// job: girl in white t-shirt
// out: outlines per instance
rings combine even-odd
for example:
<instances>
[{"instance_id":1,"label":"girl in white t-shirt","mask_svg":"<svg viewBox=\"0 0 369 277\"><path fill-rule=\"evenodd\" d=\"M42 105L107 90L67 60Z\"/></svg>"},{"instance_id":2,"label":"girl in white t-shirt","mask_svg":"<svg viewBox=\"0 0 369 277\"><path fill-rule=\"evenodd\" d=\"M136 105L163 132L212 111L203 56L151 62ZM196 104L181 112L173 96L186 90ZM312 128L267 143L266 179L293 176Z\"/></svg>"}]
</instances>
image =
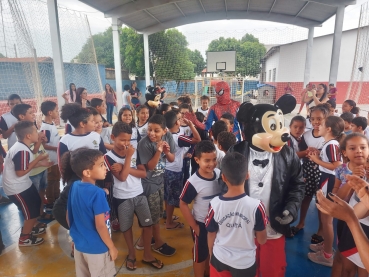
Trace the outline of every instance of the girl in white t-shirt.
<instances>
[{"instance_id":1,"label":"girl in white t-shirt","mask_svg":"<svg viewBox=\"0 0 369 277\"><path fill-rule=\"evenodd\" d=\"M135 124L133 117L133 113L131 109L126 107L121 108L118 115L118 121L124 122L130 125L132 129L131 142L131 146L132 144L134 148L137 149L138 142L140 141L141 137L139 132Z\"/></svg>"},{"instance_id":2,"label":"girl in white t-shirt","mask_svg":"<svg viewBox=\"0 0 369 277\"><path fill-rule=\"evenodd\" d=\"M124 88L124 90L122 94L122 101L123 107L122 105L123 109L125 107L132 109L133 109L133 105L131 101L131 96L129 92L130 88L129 85L125 85Z\"/></svg>"},{"instance_id":3,"label":"girl in white t-shirt","mask_svg":"<svg viewBox=\"0 0 369 277\"><path fill-rule=\"evenodd\" d=\"M339 142L344 135L344 126L345 124L342 118L334 116L329 116L319 128L319 135L324 137L325 142L320 154L313 152L308 154L309 159L319 165L319 169L321 173L319 184L319 188L326 194L329 199L329 193L332 193L335 182L335 169L342 164L342 160ZM320 216L322 233L324 238L324 242L320 244L311 244L310 248L313 252L308 253L308 258L313 262L327 266L333 266L333 242L334 238L333 223L333 219L331 216L321 213Z\"/></svg>"},{"instance_id":4,"label":"girl in white t-shirt","mask_svg":"<svg viewBox=\"0 0 369 277\"><path fill-rule=\"evenodd\" d=\"M74 83L70 83L69 87L69 91L68 89L65 93L63 93L62 97L65 99L66 103L74 103L76 99L76 87Z\"/></svg>"},{"instance_id":5,"label":"girl in white t-shirt","mask_svg":"<svg viewBox=\"0 0 369 277\"><path fill-rule=\"evenodd\" d=\"M137 113L138 120L137 121L136 127L138 130L141 137L142 138L146 136L147 134L148 127L149 111L148 107L146 105L142 105L138 107L136 111Z\"/></svg>"}]
</instances>

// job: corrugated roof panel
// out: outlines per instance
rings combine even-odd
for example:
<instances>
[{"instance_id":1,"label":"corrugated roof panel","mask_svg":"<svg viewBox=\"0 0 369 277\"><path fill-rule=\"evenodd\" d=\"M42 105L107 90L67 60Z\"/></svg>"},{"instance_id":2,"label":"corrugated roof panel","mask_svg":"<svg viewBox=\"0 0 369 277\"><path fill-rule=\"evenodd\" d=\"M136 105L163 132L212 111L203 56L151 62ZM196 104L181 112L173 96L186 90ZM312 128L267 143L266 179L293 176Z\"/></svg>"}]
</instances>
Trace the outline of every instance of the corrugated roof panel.
<instances>
[{"instance_id":1,"label":"corrugated roof panel","mask_svg":"<svg viewBox=\"0 0 369 277\"><path fill-rule=\"evenodd\" d=\"M194 0L190 1L185 1L177 2L177 4L186 15L190 15L198 13L203 13L203 10L198 0Z\"/></svg>"},{"instance_id":2,"label":"corrugated roof panel","mask_svg":"<svg viewBox=\"0 0 369 277\"><path fill-rule=\"evenodd\" d=\"M143 11L142 11L128 15L124 17L124 23L128 25L137 30L141 30L142 29L158 23L158 22L145 12Z\"/></svg>"},{"instance_id":3,"label":"corrugated roof panel","mask_svg":"<svg viewBox=\"0 0 369 277\"><path fill-rule=\"evenodd\" d=\"M274 13L279 13L284 14L291 15L295 16L304 6L307 3L303 1L289 0L279 1L277 0L277 1L272 11Z\"/></svg>"},{"instance_id":4,"label":"corrugated roof panel","mask_svg":"<svg viewBox=\"0 0 369 277\"><path fill-rule=\"evenodd\" d=\"M241 0L227 0L227 4L228 10L238 11L247 10L248 2L249 1Z\"/></svg>"},{"instance_id":5,"label":"corrugated roof panel","mask_svg":"<svg viewBox=\"0 0 369 277\"><path fill-rule=\"evenodd\" d=\"M305 18L318 21L324 21L326 20L334 14L336 13L336 8L331 6L323 5L324 4L314 3L310 2L308 6L300 13L299 17Z\"/></svg>"},{"instance_id":6,"label":"corrugated roof panel","mask_svg":"<svg viewBox=\"0 0 369 277\"><path fill-rule=\"evenodd\" d=\"M122 5L132 2L132 0L106 0L102 1L86 0L80 0L80 1L85 3L104 13L108 11L116 8Z\"/></svg>"},{"instance_id":7,"label":"corrugated roof panel","mask_svg":"<svg viewBox=\"0 0 369 277\"><path fill-rule=\"evenodd\" d=\"M163 22L179 17L183 17L183 16L173 2L172 4L157 6L159 7L154 7L147 10L160 21Z\"/></svg>"},{"instance_id":8,"label":"corrugated roof panel","mask_svg":"<svg viewBox=\"0 0 369 277\"><path fill-rule=\"evenodd\" d=\"M225 13L225 5L224 0L202 0L202 2L204 6L206 11L209 12L215 12L224 11Z\"/></svg>"},{"instance_id":9,"label":"corrugated roof panel","mask_svg":"<svg viewBox=\"0 0 369 277\"><path fill-rule=\"evenodd\" d=\"M273 4L274 0L250 0L249 6L249 10L252 11L265 12L269 12L270 9Z\"/></svg>"}]
</instances>

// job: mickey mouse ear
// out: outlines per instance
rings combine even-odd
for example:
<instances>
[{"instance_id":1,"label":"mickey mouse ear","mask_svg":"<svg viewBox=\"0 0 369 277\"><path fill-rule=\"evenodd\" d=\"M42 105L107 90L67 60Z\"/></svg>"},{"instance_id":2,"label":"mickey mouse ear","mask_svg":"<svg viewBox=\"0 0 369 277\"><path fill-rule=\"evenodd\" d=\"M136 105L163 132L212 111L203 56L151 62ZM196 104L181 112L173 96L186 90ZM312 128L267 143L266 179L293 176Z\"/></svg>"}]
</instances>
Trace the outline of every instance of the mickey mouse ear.
<instances>
[{"instance_id":1,"label":"mickey mouse ear","mask_svg":"<svg viewBox=\"0 0 369 277\"><path fill-rule=\"evenodd\" d=\"M297 103L296 99L293 95L287 94L282 96L277 100L277 101L274 106L277 108L282 110L283 114L287 114L292 112L295 108Z\"/></svg>"}]
</instances>

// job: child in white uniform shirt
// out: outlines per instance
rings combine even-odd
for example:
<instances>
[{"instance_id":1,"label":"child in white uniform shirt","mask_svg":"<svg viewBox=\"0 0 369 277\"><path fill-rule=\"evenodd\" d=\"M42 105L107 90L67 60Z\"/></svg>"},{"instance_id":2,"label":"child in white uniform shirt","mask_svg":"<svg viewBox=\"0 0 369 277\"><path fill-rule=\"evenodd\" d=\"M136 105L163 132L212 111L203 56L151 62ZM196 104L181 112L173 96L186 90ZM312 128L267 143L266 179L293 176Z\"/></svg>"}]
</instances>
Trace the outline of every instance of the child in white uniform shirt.
<instances>
[{"instance_id":1,"label":"child in white uniform shirt","mask_svg":"<svg viewBox=\"0 0 369 277\"><path fill-rule=\"evenodd\" d=\"M141 228L143 228L144 253L143 258L143 263L148 264L158 269L163 267L162 263L151 255L152 221L150 210L148 204L147 199L143 194L143 189L141 179L146 177L146 169L140 162L136 149L131 144L132 129L127 123L121 122L117 122L113 127L112 132L112 136L114 143L114 148L105 155L105 161L114 178L113 197L113 205L119 219L120 229L123 233L128 249L128 254L125 267L129 270L136 270L136 255L134 246L132 229L134 214L136 214ZM123 165L122 169L119 164Z\"/></svg>"},{"instance_id":2,"label":"child in white uniform shirt","mask_svg":"<svg viewBox=\"0 0 369 277\"><path fill-rule=\"evenodd\" d=\"M195 159L199 166L199 170L189 178L184 187L180 197L180 208L184 217L190 226L191 228L194 242L193 253L193 259L194 273L195 277L203 277L208 270L208 259L209 255L208 248L207 232L205 226L205 220L209 206L210 200L219 195L220 191L220 187L218 184L218 179L220 175L220 171L216 167L216 149L211 141L202 141L195 146ZM194 202L192 212L192 214L188 205L192 202Z\"/></svg>"},{"instance_id":3,"label":"child in white uniform shirt","mask_svg":"<svg viewBox=\"0 0 369 277\"><path fill-rule=\"evenodd\" d=\"M42 143L45 149L49 155L49 159L55 164L48 168L47 177L46 197L47 199L47 208L52 208L55 201L59 198L60 192L60 173L58 165L57 152L57 148L60 140L60 136L58 132L57 128L54 122L59 116L58 108L56 103L52 101L46 101L41 104L41 110L44 116L44 121L42 122L40 130L45 133L46 138L46 142Z\"/></svg>"},{"instance_id":4,"label":"child in white uniform shirt","mask_svg":"<svg viewBox=\"0 0 369 277\"><path fill-rule=\"evenodd\" d=\"M246 195L244 188L244 184L248 171L247 158L236 152L226 154L222 161L222 179L227 185L228 189L227 193L210 201L210 207L205 221L206 229L208 233L209 252L211 257L210 266L210 276L214 277L231 276L235 277L256 276L256 250L255 239L260 244L264 244L267 239L266 226L268 222L265 209L260 200L254 199Z\"/></svg>"},{"instance_id":5,"label":"child in white uniform shirt","mask_svg":"<svg viewBox=\"0 0 369 277\"><path fill-rule=\"evenodd\" d=\"M8 145L8 149L9 149L17 142L17 138L14 132L14 127L18 120L12 113L10 110L9 112L3 114L0 119L0 128L2 131L2 135L4 139L8 139L7 143ZM10 108L12 110L15 105L23 103L22 102L20 96L17 94L10 94L8 98L8 105Z\"/></svg>"},{"instance_id":6,"label":"child in white uniform shirt","mask_svg":"<svg viewBox=\"0 0 369 277\"><path fill-rule=\"evenodd\" d=\"M34 168L39 167L50 166L48 159L48 155L39 155L34 160L33 154L29 147L32 143L36 143L39 138L36 127L33 122L27 121L21 121L15 125L14 129L19 141L14 144L12 148L8 152L4 162L3 181L3 185L4 191L12 202L17 206L24 216L24 222L18 242L19 246L29 246L38 245L44 242L44 239L35 236L46 232L45 228L36 224L37 218L40 214L40 208L41 200L37 190L29 177L30 171Z\"/></svg>"},{"instance_id":7,"label":"child in white uniform shirt","mask_svg":"<svg viewBox=\"0 0 369 277\"><path fill-rule=\"evenodd\" d=\"M228 128L226 123L223 121L219 120L212 125L211 130L211 135L213 139L214 144L216 148L217 164L216 168L220 169L221 163L222 160L225 154L225 153L218 148L217 138L219 134L220 133L224 131L228 132Z\"/></svg>"}]
</instances>

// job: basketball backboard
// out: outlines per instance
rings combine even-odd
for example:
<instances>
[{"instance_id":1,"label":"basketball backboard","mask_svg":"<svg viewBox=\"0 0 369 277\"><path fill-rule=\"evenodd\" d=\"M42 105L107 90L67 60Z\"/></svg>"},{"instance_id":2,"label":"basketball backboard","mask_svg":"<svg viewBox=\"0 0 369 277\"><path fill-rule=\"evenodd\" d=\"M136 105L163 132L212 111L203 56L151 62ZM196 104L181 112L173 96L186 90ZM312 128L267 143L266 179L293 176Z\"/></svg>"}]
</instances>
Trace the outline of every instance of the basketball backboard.
<instances>
[{"instance_id":1,"label":"basketball backboard","mask_svg":"<svg viewBox=\"0 0 369 277\"><path fill-rule=\"evenodd\" d=\"M227 72L232 72L236 71L236 51L221 51L217 52L206 52L207 58L207 72L220 72L218 71Z\"/></svg>"}]
</instances>

